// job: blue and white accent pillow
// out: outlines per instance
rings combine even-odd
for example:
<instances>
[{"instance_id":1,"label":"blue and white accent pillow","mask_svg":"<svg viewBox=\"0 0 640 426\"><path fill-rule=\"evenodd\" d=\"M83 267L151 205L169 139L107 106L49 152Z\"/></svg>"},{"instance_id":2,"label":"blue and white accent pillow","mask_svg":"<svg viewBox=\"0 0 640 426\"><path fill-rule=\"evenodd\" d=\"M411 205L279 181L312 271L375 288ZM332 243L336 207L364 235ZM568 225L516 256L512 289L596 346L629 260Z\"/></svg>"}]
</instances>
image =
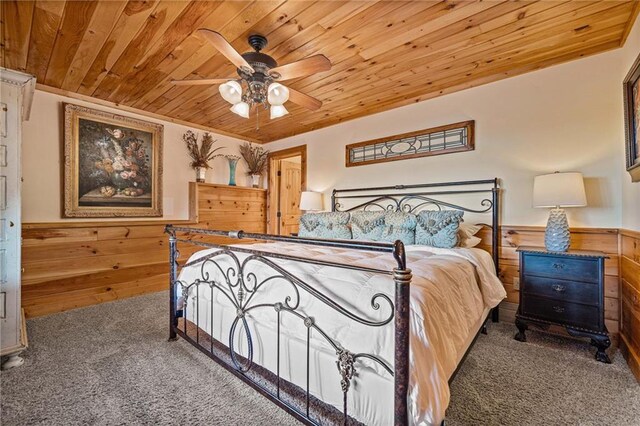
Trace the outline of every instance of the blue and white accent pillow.
<instances>
[{"instance_id":1,"label":"blue and white accent pillow","mask_svg":"<svg viewBox=\"0 0 640 426\"><path fill-rule=\"evenodd\" d=\"M384 229L386 211L357 211L351 213L351 228L354 240L381 241Z\"/></svg>"},{"instance_id":2,"label":"blue and white accent pillow","mask_svg":"<svg viewBox=\"0 0 640 426\"><path fill-rule=\"evenodd\" d=\"M416 216L410 213L402 212L387 212L385 215L385 221L381 241L390 242L394 242L398 240L402 241L406 245L411 245L415 244L415 236L417 223Z\"/></svg>"},{"instance_id":3,"label":"blue and white accent pillow","mask_svg":"<svg viewBox=\"0 0 640 426\"><path fill-rule=\"evenodd\" d=\"M458 231L460 224L463 220L464 211L454 210L445 210L441 211L422 211L416 216L417 222L415 243L421 245L443 248L452 248L457 246L458 242Z\"/></svg>"},{"instance_id":4,"label":"blue and white accent pillow","mask_svg":"<svg viewBox=\"0 0 640 426\"><path fill-rule=\"evenodd\" d=\"M299 231L298 235L301 237L327 239L352 239L352 232L348 225L350 217L349 212L323 212L321 213L307 213L301 216L300 221Z\"/></svg>"}]
</instances>

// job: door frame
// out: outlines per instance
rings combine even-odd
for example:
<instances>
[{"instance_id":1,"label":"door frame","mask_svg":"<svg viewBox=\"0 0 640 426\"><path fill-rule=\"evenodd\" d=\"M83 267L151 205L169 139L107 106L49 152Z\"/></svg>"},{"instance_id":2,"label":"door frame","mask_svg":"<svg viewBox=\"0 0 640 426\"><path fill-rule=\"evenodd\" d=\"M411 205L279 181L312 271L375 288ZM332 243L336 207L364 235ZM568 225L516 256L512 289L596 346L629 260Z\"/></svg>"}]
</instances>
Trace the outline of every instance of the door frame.
<instances>
[{"instance_id":1,"label":"door frame","mask_svg":"<svg viewBox=\"0 0 640 426\"><path fill-rule=\"evenodd\" d=\"M306 191L307 171L307 145L305 144L281 150L269 152L267 163L267 176L268 180L267 187L267 233L276 235L277 231L277 208L273 208L277 205L278 190L274 190L276 187L276 176L272 164L277 161L299 156L301 159L301 190Z\"/></svg>"}]
</instances>

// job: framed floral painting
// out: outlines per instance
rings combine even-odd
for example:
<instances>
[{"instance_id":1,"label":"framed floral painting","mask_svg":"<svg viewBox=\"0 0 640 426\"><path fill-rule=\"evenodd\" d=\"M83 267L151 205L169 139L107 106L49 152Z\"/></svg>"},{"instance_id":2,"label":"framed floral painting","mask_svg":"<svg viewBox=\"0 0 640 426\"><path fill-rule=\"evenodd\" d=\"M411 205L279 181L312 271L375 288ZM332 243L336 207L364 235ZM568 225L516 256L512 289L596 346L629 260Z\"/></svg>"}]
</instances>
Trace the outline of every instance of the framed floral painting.
<instances>
[{"instance_id":1,"label":"framed floral painting","mask_svg":"<svg viewBox=\"0 0 640 426\"><path fill-rule=\"evenodd\" d=\"M162 216L162 157L163 129L162 125L70 104L64 104L64 129L65 133L64 154L65 158L64 179L64 217L127 217Z\"/></svg>"},{"instance_id":2,"label":"framed floral painting","mask_svg":"<svg viewBox=\"0 0 640 426\"><path fill-rule=\"evenodd\" d=\"M630 174L633 182L640 182L640 55L634 63L623 83L624 106L625 116L626 157L626 162L627 170Z\"/></svg>"}]
</instances>

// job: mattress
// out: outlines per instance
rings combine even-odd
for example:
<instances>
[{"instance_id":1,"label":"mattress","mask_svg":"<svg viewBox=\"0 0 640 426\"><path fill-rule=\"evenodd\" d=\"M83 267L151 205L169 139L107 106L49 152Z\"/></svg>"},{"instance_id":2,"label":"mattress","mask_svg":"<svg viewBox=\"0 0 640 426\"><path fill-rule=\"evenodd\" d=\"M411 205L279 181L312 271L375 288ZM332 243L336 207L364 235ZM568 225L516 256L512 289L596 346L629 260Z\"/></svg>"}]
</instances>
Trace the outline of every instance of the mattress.
<instances>
[{"instance_id":1,"label":"mattress","mask_svg":"<svg viewBox=\"0 0 640 426\"><path fill-rule=\"evenodd\" d=\"M237 270L236 260L226 255L216 257L216 263L208 262L183 268L178 280L188 284L200 279L214 280L220 288L233 290L223 292L206 285L192 286L185 304L185 317L216 339L228 345L231 339L237 352L248 354L247 333L251 336L253 361L273 372L279 370L282 378L305 389L307 374L307 328L302 319L273 307L274 303L288 303L317 326L337 344L353 353L375 354L388 368L393 369L394 323L373 327L354 322L310 294L303 288L297 289L286 280L275 278L262 282L268 276L278 275L277 268L282 268L308 285L311 292L317 290L346 310L370 321L382 322L390 316L391 310L383 295L393 300L395 287L391 276L370 271L360 271L269 257L274 266L269 266L245 253L235 252L238 262L244 263L245 288L241 297L255 308L246 313L248 330L238 325L230 338L229 332L237 315L238 290L232 270ZM450 397L448 382L490 309L496 306L506 295L489 254L481 249L440 249L422 246L407 246L407 266L412 270L410 326L410 366L409 409L412 424L439 425L444 418ZM380 363L361 358L356 361L348 401L348 414L368 426L393 424L393 378ZM343 396L340 384L341 377L336 367L337 351L319 332L311 329L309 336L309 389L311 394L342 410ZM278 254L288 254L303 258L391 271L397 265L391 254L349 249L340 249L278 242L251 245L251 249ZM194 253L189 262L218 250L211 249ZM278 322L280 320L280 356L277 362ZM250 291L260 282L258 291Z\"/></svg>"}]
</instances>

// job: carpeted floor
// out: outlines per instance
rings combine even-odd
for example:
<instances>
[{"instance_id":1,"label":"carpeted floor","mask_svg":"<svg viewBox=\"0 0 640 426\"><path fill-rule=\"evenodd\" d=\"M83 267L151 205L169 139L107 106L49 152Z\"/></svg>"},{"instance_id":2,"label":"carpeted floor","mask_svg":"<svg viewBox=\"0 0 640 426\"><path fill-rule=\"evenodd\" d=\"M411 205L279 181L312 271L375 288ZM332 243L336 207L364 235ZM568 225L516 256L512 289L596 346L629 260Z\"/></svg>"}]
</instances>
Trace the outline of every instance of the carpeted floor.
<instances>
[{"instance_id":1,"label":"carpeted floor","mask_svg":"<svg viewBox=\"0 0 640 426\"><path fill-rule=\"evenodd\" d=\"M158 293L31 320L27 323L31 346L25 357L25 366L0 373L1 425L148 425L155 424L216 425L283 425L296 423L292 418L185 342L167 342L167 293ZM588 345L535 332L529 333L529 342L524 344L513 340L514 327L506 324L491 324L488 336L481 336L452 385L452 400L447 419L447 425L640 425L640 388L619 353L613 353L613 365L596 364Z\"/></svg>"}]
</instances>

